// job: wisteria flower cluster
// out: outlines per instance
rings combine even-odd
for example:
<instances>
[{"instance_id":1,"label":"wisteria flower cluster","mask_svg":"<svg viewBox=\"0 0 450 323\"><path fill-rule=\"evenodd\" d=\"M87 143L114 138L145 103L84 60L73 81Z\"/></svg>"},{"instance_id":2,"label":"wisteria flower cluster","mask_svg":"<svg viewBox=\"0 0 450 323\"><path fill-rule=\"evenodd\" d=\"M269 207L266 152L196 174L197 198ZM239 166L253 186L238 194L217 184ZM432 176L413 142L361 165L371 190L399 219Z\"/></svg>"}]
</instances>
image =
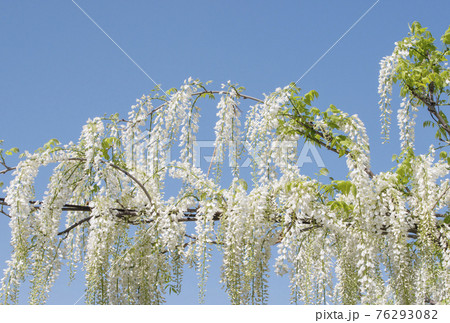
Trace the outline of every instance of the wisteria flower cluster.
<instances>
[{"instance_id":1,"label":"wisteria flower cluster","mask_svg":"<svg viewBox=\"0 0 450 323\"><path fill-rule=\"evenodd\" d=\"M243 88L228 81L220 90L207 89L208 84L190 78L179 88L160 95L156 92L142 96L132 107L126 120L116 115L88 120L77 142L64 145L53 139L34 153L26 152L17 167L7 167L4 151L0 150L2 174L13 171L13 179L5 190L6 197L1 199L2 211L10 217L13 251L1 282L2 303L17 303L21 283L29 277L31 285L29 300L33 305L45 303L51 288L63 267L67 266L73 278L80 264L85 272L86 286L85 301L89 304L162 304L167 293L181 293L183 272L187 265L198 273L200 302L205 298L210 263L213 256L221 252L223 258L221 282L232 304L263 304L269 301L270 260L275 257L275 274L289 275L292 302L304 304L403 304L450 303L450 217L448 209L450 204L449 159L443 147L449 144L450 129L445 114L439 109L449 92L449 72L445 65L448 49L439 56L429 33L415 22L408 38L396 44L394 55L382 59L380 75L382 118L388 126L392 88L400 82L403 101L398 112L401 144L394 169L374 174L371 169L369 139L363 122L355 115L348 115L333 105L324 110L314 106L317 91L303 92L293 83L259 99L245 94ZM304 140L345 158L349 176L341 180L328 177L328 170L322 168L319 179L306 176L296 162L297 148L290 143ZM218 98L216 123L210 128L215 131L214 152L206 168L199 167L194 151L200 123L201 98ZM414 147L415 116L421 106L426 107L438 131L439 147L431 146L426 154L416 154ZM53 164L53 173L42 201L36 201L34 182L40 168ZM168 196L168 185L178 187L176 196ZM450 28L442 39L447 46L450 42ZM430 72L430 60L439 67ZM224 161L228 157L231 168L227 171ZM426 50L427 59L416 53ZM243 102L252 102L247 110Z\"/></svg>"}]
</instances>

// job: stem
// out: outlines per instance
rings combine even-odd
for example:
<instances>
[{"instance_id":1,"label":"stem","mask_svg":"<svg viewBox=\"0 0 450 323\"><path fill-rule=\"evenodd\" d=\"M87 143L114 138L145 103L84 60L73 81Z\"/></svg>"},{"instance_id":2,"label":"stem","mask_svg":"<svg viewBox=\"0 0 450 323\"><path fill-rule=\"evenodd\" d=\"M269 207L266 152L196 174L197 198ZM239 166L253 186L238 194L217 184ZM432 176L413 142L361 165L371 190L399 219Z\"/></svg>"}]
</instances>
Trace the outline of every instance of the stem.
<instances>
[{"instance_id":1,"label":"stem","mask_svg":"<svg viewBox=\"0 0 450 323\"><path fill-rule=\"evenodd\" d=\"M129 172L122 168L116 165L109 162L104 161L100 161L100 162L117 170L118 170L133 180L142 190L146 196L150 203L154 208L156 213L156 206L153 201L149 193L143 184L131 174ZM77 161L86 162L86 158L70 158L67 160L72 161Z\"/></svg>"},{"instance_id":2,"label":"stem","mask_svg":"<svg viewBox=\"0 0 450 323\"><path fill-rule=\"evenodd\" d=\"M430 94L430 98L428 98L422 95L416 91L413 87L406 83L405 84L413 96L418 99L426 106L427 106L429 112L433 119L437 122L438 126L446 131L449 136L450 134L450 127L448 124L437 111L436 108L439 105L433 99L431 95Z\"/></svg>"}]
</instances>

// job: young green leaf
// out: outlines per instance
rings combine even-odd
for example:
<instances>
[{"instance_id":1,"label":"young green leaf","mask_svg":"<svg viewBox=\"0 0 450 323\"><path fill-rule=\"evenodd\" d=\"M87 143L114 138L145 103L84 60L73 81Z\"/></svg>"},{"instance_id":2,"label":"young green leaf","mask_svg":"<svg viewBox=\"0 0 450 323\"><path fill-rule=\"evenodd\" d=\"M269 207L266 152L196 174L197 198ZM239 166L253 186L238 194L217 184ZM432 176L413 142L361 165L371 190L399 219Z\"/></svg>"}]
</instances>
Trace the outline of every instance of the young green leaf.
<instances>
[{"instance_id":1,"label":"young green leaf","mask_svg":"<svg viewBox=\"0 0 450 323\"><path fill-rule=\"evenodd\" d=\"M319 174L323 176L327 176L329 174L329 170L326 168L321 168Z\"/></svg>"}]
</instances>

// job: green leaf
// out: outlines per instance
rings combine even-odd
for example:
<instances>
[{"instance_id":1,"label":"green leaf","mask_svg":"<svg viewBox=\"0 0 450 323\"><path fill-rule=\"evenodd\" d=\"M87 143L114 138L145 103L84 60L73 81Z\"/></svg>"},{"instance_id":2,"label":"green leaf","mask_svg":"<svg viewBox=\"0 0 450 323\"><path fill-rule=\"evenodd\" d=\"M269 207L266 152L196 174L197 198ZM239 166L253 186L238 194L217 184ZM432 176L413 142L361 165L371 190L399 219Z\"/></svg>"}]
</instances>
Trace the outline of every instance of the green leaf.
<instances>
[{"instance_id":1,"label":"green leaf","mask_svg":"<svg viewBox=\"0 0 450 323\"><path fill-rule=\"evenodd\" d=\"M444 44L449 45L450 43L450 26L441 38L441 40Z\"/></svg>"},{"instance_id":2,"label":"green leaf","mask_svg":"<svg viewBox=\"0 0 450 323\"><path fill-rule=\"evenodd\" d=\"M311 105L311 98L306 94L304 98L304 101L306 105Z\"/></svg>"},{"instance_id":3,"label":"green leaf","mask_svg":"<svg viewBox=\"0 0 450 323\"><path fill-rule=\"evenodd\" d=\"M444 220L444 223L449 224L450 224L450 214L446 216Z\"/></svg>"},{"instance_id":4,"label":"green leaf","mask_svg":"<svg viewBox=\"0 0 450 323\"><path fill-rule=\"evenodd\" d=\"M321 184L321 188L323 189L324 194L327 194L331 196L333 195L333 190L334 188L332 184L323 184L322 186Z\"/></svg>"},{"instance_id":5,"label":"green leaf","mask_svg":"<svg viewBox=\"0 0 450 323\"><path fill-rule=\"evenodd\" d=\"M440 158L443 159L447 158L447 152L445 151L441 151L439 155Z\"/></svg>"},{"instance_id":6,"label":"green leaf","mask_svg":"<svg viewBox=\"0 0 450 323\"><path fill-rule=\"evenodd\" d=\"M311 113L314 115L320 115L320 110L318 108L314 107L310 109Z\"/></svg>"},{"instance_id":7,"label":"green leaf","mask_svg":"<svg viewBox=\"0 0 450 323\"><path fill-rule=\"evenodd\" d=\"M331 210L337 210L341 209L342 210L346 213L348 214L353 210L353 206L349 205L343 201L330 201L326 204L330 207Z\"/></svg>"},{"instance_id":8,"label":"green leaf","mask_svg":"<svg viewBox=\"0 0 450 323\"><path fill-rule=\"evenodd\" d=\"M109 161L110 157L108 153L107 150L102 150L103 159L104 157L107 161L108 159Z\"/></svg>"},{"instance_id":9,"label":"green leaf","mask_svg":"<svg viewBox=\"0 0 450 323\"><path fill-rule=\"evenodd\" d=\"M247 182L243 179L242 178L238 180L238 182L244 189L245 190L247 191L248 187L248 186Z\"/></svg>"},{"instance_id":10,"label":"green leaf","mask_svg":"<svg viewBox=\"0 0 450 323\"><path fill-rule=\"evenodd\" d=\"M107 137L102 140L102 145L103 149L107 150L114 146L114 144L119 145L120 142L118 138L116 137Z\"/></svg>"},{"instance_id":11,"label":"green leaf","mask_svg":"<svg viewBox=\"0 0 450 323\"><path fill-rule=\"evenodd\" d=\"M292 188L292 182L288 182L285 187L287 193L291 192Z\"/></svg>"},{"instance_id":12,"label":"green leaf","mask_svg":"<svg viewBox=\"0 0 450 323\"><path fill-rule=\"evenodd\" d=\"M5 152L6 155L12 155L14 153L18 153L19 151L20 150L16 147L11 148L10 150L6 151ZM0 150L3 151L3 150L4 149Z\"/></svg>"},{"instance_id":13,"label":"green leaf","mask_svg":"<svg viewBox=\"0 0 450 323\"><path fill-rule=\"evenodd\" d=\"M348 195L350 192L352 188L352 186L355 186L349 181L334 181L335 184L337 189L345 195Z\"/></svg>"},{"instance_id":14,"label":"green leaf","mask_svg":"<svg viewBox=\"0 0 450 323\"><path fill-rule=\"evenodd\" d=\"M45 150L49 150L56 149L56 146L60 145L59 139L58 141L56 138L54 138L50 140L45 144L44 145L43 147Z\"/></svg>"},{"instance_id":15,"label":"green leaf","mask_svg":"<svg viewBox=\"0 0 450 323\"><path fill-rule=\"evenodd\" d=\"M327 176L329 174L329 170L326 168L321 168L319 174L325 176Z\"/></svg>"},{"instance_id":16,"label":"green leaf","mask_svg":"<svg viewBox=\"0 0 450 323\"><path fill-rule=\"evenodd\" d=\"M332 112L336 114L340 112L339 109L337 109L335 105L331 104L330 107L329 107Z\"/></svg>"}]
</instances>

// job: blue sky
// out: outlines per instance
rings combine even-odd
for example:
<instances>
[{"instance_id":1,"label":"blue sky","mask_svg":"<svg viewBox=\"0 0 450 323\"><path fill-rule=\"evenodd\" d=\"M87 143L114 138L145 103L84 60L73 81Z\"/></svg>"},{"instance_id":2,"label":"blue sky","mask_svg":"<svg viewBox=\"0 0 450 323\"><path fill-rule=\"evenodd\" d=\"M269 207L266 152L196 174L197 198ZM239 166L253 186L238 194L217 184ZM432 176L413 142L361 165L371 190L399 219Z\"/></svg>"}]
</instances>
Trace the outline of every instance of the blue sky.
<instances>
[{"instance_id":1,"label":"blue sky","mask_svg":"<svg viewBox=\"0 0 450 323\"><path fill-rule=\"evenodd\" d=\"M220 84L229 80L244 86L247 94L259 97L298 79L374 4L376 0L342 1L161 1L76 0L77 4L157 83L165 90L180 86L190 75L203 81L212 80L211 88L220 89ZM22 150L33 151L51 138L57 138L64 143L77 140L82 126L88 118L119 112L124 117L137 98L153 89L155 85L71 0L44 0L0 1L0 139L5 140L4 148L16 146ZM438 39L450 24L450 2L446 0L424 1L380 0L328 53L298 84L304 90L316 89L320 95L317 107L326 108L331 103L351 114L357 113L366 125L371 141L373 170L377 172L391 167L391 154L398 152L399 145L396 140L381 146L377 86L380 59L393 51L394 42L406 36L409 24L417 20ZM72 304L84 293L82 278L68 287L64 275L56 284L49 300L50 304ZM195 273L186 271L182 296L168 297L168 304L196 304L197 296ZM220 260L214 262L206 299L207 304L227 303L226 295L217 282ZM290 301L287 279L272 278L270 304L286 304ZM9 229L6 216L0 219L0 269L9 256ZM216 111L205 111L205 140L212 140L212 120ZM335 167L335 157L320 151L327 168ZM424 131L424 138L432 138L432 133ZM318 171L313 165L309 165L311 172ZM398 133L394 125L393 138ZM242 105L244 111L249 107Z\"/></svg>"}]
</instances>

